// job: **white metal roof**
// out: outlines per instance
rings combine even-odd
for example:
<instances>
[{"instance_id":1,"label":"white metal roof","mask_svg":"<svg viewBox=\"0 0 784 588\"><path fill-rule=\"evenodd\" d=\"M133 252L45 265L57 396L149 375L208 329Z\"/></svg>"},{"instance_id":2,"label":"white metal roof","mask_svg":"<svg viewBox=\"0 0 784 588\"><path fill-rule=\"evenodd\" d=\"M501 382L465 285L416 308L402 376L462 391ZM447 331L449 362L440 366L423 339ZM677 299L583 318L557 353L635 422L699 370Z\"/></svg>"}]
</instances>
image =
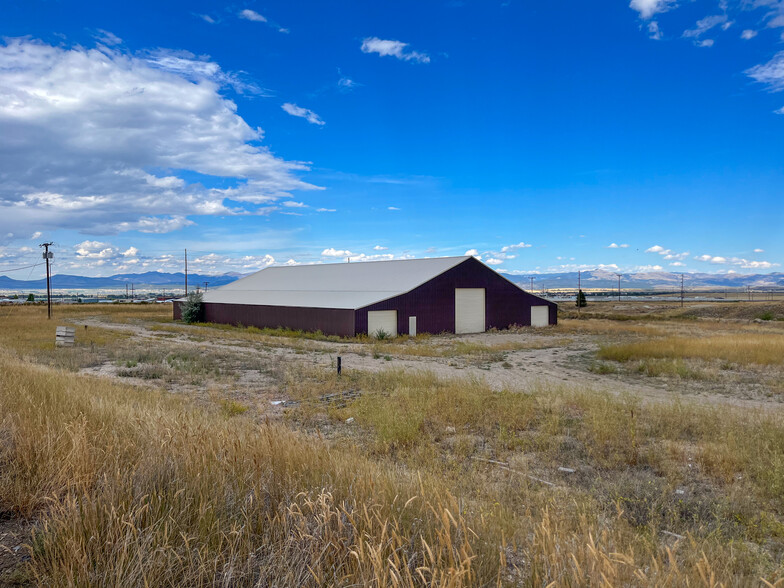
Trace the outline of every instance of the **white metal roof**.
<instances>
[{"instance_id":1,"label":"white metal roof","mask_svg":"<svg viewBox=\"0 0 784 588\"><path fill-rule=\"evenodd\" d=\"M204 302L217 303L347 309L357 309L408 292L471 257L468 256L438 258L294 266L270 267L219 288L207 291L204 296Z\"/></svg>"}]
</instances>

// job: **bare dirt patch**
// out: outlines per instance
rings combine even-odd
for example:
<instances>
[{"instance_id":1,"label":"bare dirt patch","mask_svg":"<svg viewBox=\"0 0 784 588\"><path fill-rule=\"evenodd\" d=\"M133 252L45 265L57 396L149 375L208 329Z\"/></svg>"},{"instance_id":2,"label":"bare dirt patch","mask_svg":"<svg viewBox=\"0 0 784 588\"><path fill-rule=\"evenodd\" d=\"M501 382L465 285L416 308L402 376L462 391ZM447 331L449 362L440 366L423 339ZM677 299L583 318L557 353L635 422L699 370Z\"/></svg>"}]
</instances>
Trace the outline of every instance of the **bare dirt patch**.
<instances>
[{"instance_id":1,"label":"bare dirt patch","mask_svg":"<svg viewBox=\"0 0 784 588\"><path fill-rule=\"evenodd\" d=\"M618 394L634 394L648 399L665 400L686 396L700 401L755 405L783 400L776 370L697 360L676 369L637 363L628 365L597 360L597 351L604 345L649 339L653 336L673 333L686 335L705 334L702 323L680 322L645 323L607 320L565 321L555 328L494 332L463 336L447 335L396 342L340 342L305 340L287 337L249 336L243 329L217 331L208 327L174 325L171 331L160 331L160 323L119 323L106 316L81 321L91 326L117 330L131 336L127 346L156 350L159 355L185 353L220 357L222 374L178 372L160 360L155 366L122 368L115 358L83 371L143 385L163 386L174 392L192 395L210 401L225 397L245 403L266 416L279 414L278 406L268 402L281 399L281 371L300 365L334 369L339 355L344 369L377 372L396 367L407 371L429 371L442 378L466 377L480 380L495 390L525 390L543 383L593 389ZM732 332L738 326L709 324L708 333ZM748 326L763 332L778 325Z\"/></svg>"}]
</instances>

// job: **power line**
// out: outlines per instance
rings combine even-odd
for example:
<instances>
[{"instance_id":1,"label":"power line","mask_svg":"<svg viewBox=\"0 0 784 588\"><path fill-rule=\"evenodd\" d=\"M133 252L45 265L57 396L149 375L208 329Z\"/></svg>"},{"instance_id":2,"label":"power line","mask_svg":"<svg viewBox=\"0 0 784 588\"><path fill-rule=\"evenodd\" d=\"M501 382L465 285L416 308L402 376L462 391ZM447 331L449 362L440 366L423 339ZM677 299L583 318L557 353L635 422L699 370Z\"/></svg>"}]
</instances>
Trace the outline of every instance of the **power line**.
<instances>
[{"instance_id":1,"label":"power line","mask_svg":"<svg viewBox=\"0 0 784 588\"><path fill-rule=\"evenodd\" d=\"M19 271L22 270L36 267L44 264L44 262L40 262L38 263L26 266L18 267L19 268L4 269L0 268L0 272L6 273L7 272Z\"/></svg>"}]
</instances>

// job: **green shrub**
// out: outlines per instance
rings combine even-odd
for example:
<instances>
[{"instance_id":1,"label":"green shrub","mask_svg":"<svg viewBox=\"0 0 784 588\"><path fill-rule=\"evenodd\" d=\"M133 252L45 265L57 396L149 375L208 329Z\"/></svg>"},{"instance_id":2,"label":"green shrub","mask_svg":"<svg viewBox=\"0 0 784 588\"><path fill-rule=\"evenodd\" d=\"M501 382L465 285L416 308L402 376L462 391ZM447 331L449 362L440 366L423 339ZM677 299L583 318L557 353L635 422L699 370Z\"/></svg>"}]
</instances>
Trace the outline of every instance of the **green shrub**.
<instances>
[{"instance_id":1,"label":"green shrub","mask_svg":"<svg viewBox=\"0 0 784 588\"><path fill-rule=\"evenodd\" d=\"M389 339L391 338L391 334L386 331L382 328L380 328L374 332L373 335L376 339L381 340Z\"/></svg>"},{"instance_id":2,"label":"green shrub","mask_svg":"<svg viewBox=\"0 0 784 588\"><path fill-rule=\"evenodd\" d=\"M203 295L199 292L190 292L182 306L182 320L187 323L192 323L197 322L200 320L202 312L202 305Z\"/></svg>"}]
</instances>

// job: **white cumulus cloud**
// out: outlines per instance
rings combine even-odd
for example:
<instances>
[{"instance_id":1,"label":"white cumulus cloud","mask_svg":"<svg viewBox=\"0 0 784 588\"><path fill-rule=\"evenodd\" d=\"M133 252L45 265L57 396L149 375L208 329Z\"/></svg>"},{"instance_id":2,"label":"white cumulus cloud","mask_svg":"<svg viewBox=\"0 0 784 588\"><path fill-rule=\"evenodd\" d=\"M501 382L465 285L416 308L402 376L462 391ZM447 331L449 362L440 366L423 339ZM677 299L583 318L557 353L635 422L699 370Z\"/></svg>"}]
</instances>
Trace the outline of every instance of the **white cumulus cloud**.
<instances>
[{"instance_id":1,"label":"white cumulus cloud","mask_svg":"<svg viewBox=\"0 0 784 588\"><path fill-rule=\"evenodd\" d=\"M639 12L640 17L647 20L657 13L665 12L674 2L674 0L631 0L629 7Z\"/></svg>"},{"instance_id":2,"label":"white cumulus cloud","mask_svg":"<svg viewBox=\"0 0 784 588\"><path fill-rule=\"evenodd\" d=\"M354 256L355 254L348 250L340 250L329 247L331 248L324 249L321 254L324 257L337 257L337 258Z\"/></svg>"},{"instance_id":3,"label":"white cumulus cloud","mask_svg":"<svg viewBox=\"0 0 784 588\"><path fill-rule=\"evenodd\" d=\"M231 77L215 63L183 54L160 51L145 55L132 55L104 47L97 49L56 47L28 39L10 39L0 44L0 132L4 147L0 165L0 235L12 228L73 229L99 234L130 230L164 232L192 224L187 216L243 213L224 204L225 198L259 204L289 195L291 190L316 189L298 178L295 172L307 169L304 163L285 161L258 143L263 137L262 129L250 127L237 113L237 106L222 93L227 86L236 89ZM199 183L190 183L170 173L152 175L150 170L181 170L235 180L236 186L222 190L206 189Z\"/></svg>"}]
</instances>

